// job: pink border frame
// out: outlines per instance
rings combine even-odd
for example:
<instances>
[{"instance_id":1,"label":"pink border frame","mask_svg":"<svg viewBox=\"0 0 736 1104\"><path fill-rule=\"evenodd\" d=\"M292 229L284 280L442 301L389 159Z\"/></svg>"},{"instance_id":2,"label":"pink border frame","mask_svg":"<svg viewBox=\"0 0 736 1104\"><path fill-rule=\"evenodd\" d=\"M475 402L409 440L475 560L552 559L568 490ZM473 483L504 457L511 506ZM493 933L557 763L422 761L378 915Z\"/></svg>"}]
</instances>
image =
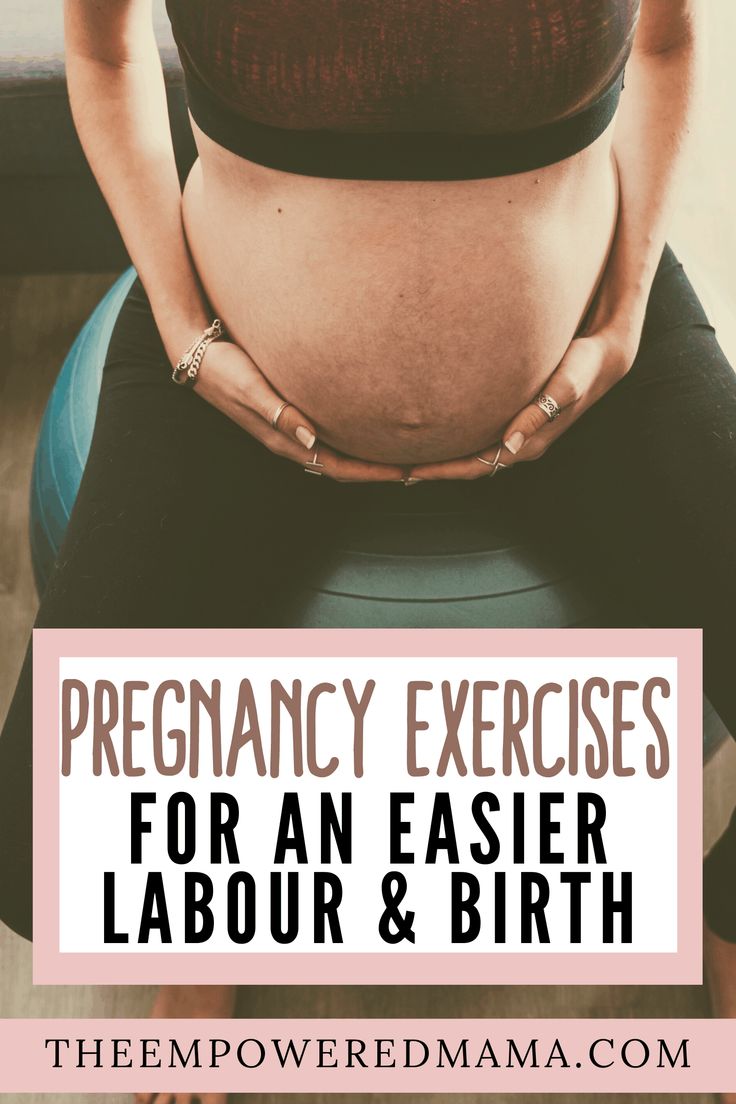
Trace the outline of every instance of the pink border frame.
<instances>
[{"instance_id":1,"label":"pink border frame","mask_svg":"<svg viewBox=\"0 0 736 1104\"><path fill-rule=\"evenodd\" d=\"M446 1018L416 1019L171 1019L0 1019L0 1063L4 1093L72 1093L76 1096L111 1093L214 1093L273 1094L294 1093L303 1101L307 1095L375 1093L377 1101L396 1094L432 1094L439 1099L465 1093L465 1100L533 1093L573 1100L583 1093L604 1094L604 1101L612 1100L611 1093L630 1093L634 1100L648 1094L676 1093L678 1101L696 1093L726 1093L736 1087L736 1072L732 1060L736 1039L736 1019L546 1019ZM368 1039L367 1060L371 1061L371 1041L377 1038L399 1040L396 1068L357 1065L319 1068L312 1050L299 1069L291 1063L282 1068L269 1043L273 1038L295 1041L298 1051L302 1039L336 1039L335 1056L344 1057L346 1039ZM516 1040L523 1054L530 1039L537 1039L540 1063L489 1068L487 1063L438 1067L437 1061L410 1068L401 1065L401 1038L425 1039L431 1047L440 1038L446 1039L451 1052L466 1037L470 1054L478 1054L488 1038L503 1063L507 1039ZM175 1066L141 1070L138 1055L141 1039L161 1039L164 1051L173 1037L186 1055L194 1039L203 1040L203 1057L209 1038L228 1040L232 1052L218 1069ZM75 1068L73 1054L64 1050L64 1068L52 1069L52 1051L43 1045L49 1037L103 1041L103 1065ZM266 1062L256 1069L240 1069L234 1056L240 1040L258 1037L267 1045ZM627 1067L619 1060L622 1045L628 1040L646 1040L651 1047L651 1059L643 1068ZM688 1039L688 1066L658 1064L658 1039L664 1039L674 1057L681 1039ZM110 1039L131 1040L131 1068L112 1067ZM597 1052L603 1061L616 1059L611 1067L597 1068L589 1062L589 1046L596 1039L613 1041ZM569 1064L545 1064L555 1040L559 1039ZM636 1060L641 1052L635 1041L631 1057Z\"/></svg>"},{"instance_id":2,"label":"pink border frame","mask_svg":"<svg viewBox=\"0 0 736 1104\"><path fill-rule=\"evenodd\" d=\"M389 629L179 630L43 629L34 631L34 921L33 984L151 984L156 983L349 984L700 984L702 980L702 633L695 629ZM330 656L336 654L358 656L668 656L679 660L678 732L697 734L697 739L680 740L678 780L678 946L676 953L544 954L465 953L461 954L391 953L323 954L234 953L230 954L141 954L61 953L59 949L58 776L57 762L46 754L49 733L58 733L59 658L78 656Z\"/></svg>"}]
</instances>

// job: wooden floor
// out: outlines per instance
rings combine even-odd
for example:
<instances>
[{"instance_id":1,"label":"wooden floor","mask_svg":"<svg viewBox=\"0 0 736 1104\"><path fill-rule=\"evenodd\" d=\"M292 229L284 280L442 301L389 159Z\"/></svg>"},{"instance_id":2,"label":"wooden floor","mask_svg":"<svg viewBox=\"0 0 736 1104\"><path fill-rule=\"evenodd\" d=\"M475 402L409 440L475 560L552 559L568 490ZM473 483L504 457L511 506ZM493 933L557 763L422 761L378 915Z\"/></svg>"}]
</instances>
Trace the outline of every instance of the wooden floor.
<instances>
[{"instance_id":1,"label":"wooden floor","mask_svg":"<svg viewBox=\"0 0 736 1104\"><path fill-rule=\"evenodd\" d=\"M93 276L0 279L0 470L0 718L4 716L35 609L27 536L28 483L35 436L49 387L77 330L112 278ZM620 1016L667 1017L708 1015L702 987L461 987L423 988L255 987L242 990L237 1014L259 1016L428 1016L440 1010L448 1016ZM697 287L716 316L722 342L736 364L736 217L732 192L736 163L736 144L729 112L735 93L730 46L736 38L736 5L730 0L711 0L714 16L713 54L709 71L709 111L683 192L672 242L689 265ZM80 987L34 988L31 983L30 946L0 927L0 1016L133 1016L146 1014L152 990L135 987ZM706 844L716 836L736 798L736 749L728 745L709 766L705 780ZM638 1101L708 1101L708 1097L642 1095ZM577 1098L597 1102L630 1101L630 1096L603 1095ZM260 1096L256 1100L288 1103L304 1097ZM550 1099L541 1095L508 1097L522 1104ZM326 1100L379 1101L379 1096L330 1097ZM19 1101L57 1101L56 1097L23 1095ZM409 1097L405 1101L432 1101L440 1097ZM454 1097L469 1104L479 1097ZM111 1104L124 1099L110 1096Z\"/></svg>"}]
</instances>

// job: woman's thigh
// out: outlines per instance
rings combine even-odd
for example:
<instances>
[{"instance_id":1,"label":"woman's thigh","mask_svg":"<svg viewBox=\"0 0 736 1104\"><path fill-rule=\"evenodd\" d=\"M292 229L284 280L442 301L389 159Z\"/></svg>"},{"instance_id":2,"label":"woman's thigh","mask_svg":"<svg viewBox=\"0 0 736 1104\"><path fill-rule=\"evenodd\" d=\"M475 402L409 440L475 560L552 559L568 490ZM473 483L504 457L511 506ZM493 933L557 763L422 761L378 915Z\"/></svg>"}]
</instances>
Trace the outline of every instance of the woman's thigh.
<instances>
[{"instance_id":1,"label":"woman's thigh","mask_svg":"<svg viewBox=\"0 0 736 1104\"><path fill-rule=\"evenodd\" d=\"M556 442L541 461L520 466L510 475L506 489L533 510L541 527L549 526L567 539L601 589L601 601L613 597L620 623L704 628L706 690L727 725L736 734L736 689L733 626L736 604L734 545L736 538L736 378L681 267L668 249L663 258L651 293L640 350L630 373Z\"/></svg>"},{"instance_id":2,"label":"woman's thigh","mask_svg":"<svg viewBox=\"0 0 736 1104\"><path fill-rule=\"evenodd\" d=\"M246 625L256 623L267 595L277 583L294 548L294 535L305 500L297 492L295 466L269 453L255 440L188 389L175 386L143 289L136 283L124 305L110 344L89 458L57 564L41 602L39 626L155 626Z\"/></svg>"},{"instance_id":3,"label":"woman's thigh","mask_svg":"<svg viewBox=\"0 0 736 1104\"><path fill-rule=\"evenodd\" d=\"M175 387L144 291L136 283L123 306L110 344L89 457L59 557L41 602L36 623L39 627L162 627L243 626L268 623L274 595L282 592L306 558L299 553L300 541L307 541L304 515L309 509L304 477L297 466L276 457L188 389ZM32 667L29 647L0 741L0 916L19 932L30 935L31 889L31 773Z\"/></svg>"}]
</instances>

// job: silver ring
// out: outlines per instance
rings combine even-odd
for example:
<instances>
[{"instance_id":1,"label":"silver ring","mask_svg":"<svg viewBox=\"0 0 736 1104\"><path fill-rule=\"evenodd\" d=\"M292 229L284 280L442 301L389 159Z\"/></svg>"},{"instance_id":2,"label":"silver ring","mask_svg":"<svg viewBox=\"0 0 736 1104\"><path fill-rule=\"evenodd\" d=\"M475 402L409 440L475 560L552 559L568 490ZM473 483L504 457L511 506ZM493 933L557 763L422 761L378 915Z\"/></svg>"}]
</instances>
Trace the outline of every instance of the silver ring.
<instances>
[{"instance_id":1,"label":"silver ring","mask_svg":"<svg viewBox=\"0 0 736 1104\"><path fill-rule=\"evenodd\" d=\"M323 472L317 469L323 468L325 466L318 461L318 450L315 450L313 459L305 464L303 469L306 473L322 476Z\"/></svg>"},{"instance_id":2,"label":"silver ring","mask_svg":"<svg viewBox=\"0 0 736 1104\"><path fill-rule=\"evenodd\" d=\"M500 463L500 456L504 445L500 445L493 460L490 461L479 455L475 455L475 459L492 469L492 470L488 477L491 478L497 474L500 468L505 468L506 466Z\"/></svg>"},{"instance_id":3,"label":"silver ring","mask_svg":"<svg viewBox=\"0 0 736 1104\"><path fill-rule=\"evenodd\" d=\"M550 422L556 419L561 414L561 408L555 399L550 395L544 392L540 392L536 398L535 403L545 414Z\"/></svg>"},{"instance_id":4,"label":"silver ring","mask_svg":"<svg viewBox=\"0 0 736 1104\"><path fill-rule=\"evenodd\" d=\"M275 411L271 418L271 424L272 428L276 429L279 420L285 408L291 404L289 402L284 400L280 404Z\"/></svg>"}]
</instances>

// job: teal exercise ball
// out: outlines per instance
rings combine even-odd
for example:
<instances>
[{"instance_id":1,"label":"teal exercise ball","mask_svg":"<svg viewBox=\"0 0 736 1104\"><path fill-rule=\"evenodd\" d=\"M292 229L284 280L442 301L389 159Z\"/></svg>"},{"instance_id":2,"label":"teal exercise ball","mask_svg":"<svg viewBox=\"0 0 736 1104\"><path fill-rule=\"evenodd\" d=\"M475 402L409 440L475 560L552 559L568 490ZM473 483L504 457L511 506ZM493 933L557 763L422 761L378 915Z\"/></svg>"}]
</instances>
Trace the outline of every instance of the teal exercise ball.
<instances>
[{"instance_id":1,"label":"teal exercise ball","mask_svg":"<svg viewBox=\"0 0 736 1104\"><path fill-rule=\"evenodd\" d=\"M521 539L508 521L472 503L448 510L372 512L343 518L341 545L290 601L285 623L298 627L566 627L597 624L597 611L589 592L559 555ZM31 544L35 578L42 591L61 544L90 447L104 361L117 314L136 276L131 268L120 277L97 306L73 344L54 387L42 423L33 469L31 495ZM711 754L726 732L706 702L705 755Z\"/></svg>"},{"instance_id":2,"label":"teal exercise ball","mask_svg":"<svg viewBox=\"0 0 736 1104\"><path fill-rule=\"evenodd\" d=\"M31 553L37 588L42 592L57 556L77 493L90 447L106 353L117 316L126 296L136 277L135 269L130 268L119 278L97 306L77 336L65 360L46 407L39 434L31 480L30 527Z\"/></svg>"}]
</instances>

